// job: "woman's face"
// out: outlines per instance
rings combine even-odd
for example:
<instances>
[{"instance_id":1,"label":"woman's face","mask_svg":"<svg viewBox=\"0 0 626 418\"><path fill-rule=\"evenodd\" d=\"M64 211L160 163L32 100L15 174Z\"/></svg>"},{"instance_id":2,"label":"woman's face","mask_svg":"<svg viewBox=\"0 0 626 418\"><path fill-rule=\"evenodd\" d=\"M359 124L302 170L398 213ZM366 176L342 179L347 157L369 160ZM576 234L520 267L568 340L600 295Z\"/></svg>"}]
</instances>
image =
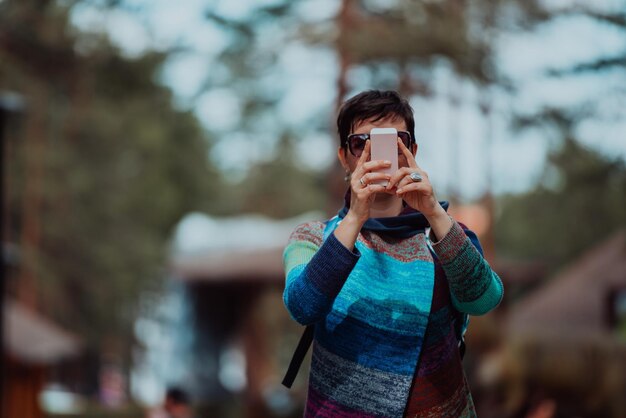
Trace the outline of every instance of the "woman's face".
<instances>
[{"instance_id":1,"label":"woman's face","mask_svg":"<svg viewBox=\"0 0 626 418\"><path fill-rule=\"evenodd\" d=\"M356 124L350 134L370 133L372 128L394 128L398 131L407 131L407 127L405 121L401 118L389 118L376 121L366 120ZM338 152L338 158L344 169L352 173L356 168L359 158L355 156L346 148L339 147ZM398 161L398 167L408 167L408 162L405 156L399 150ZM411 152L415 157L417 150L417 144L413 142Z\"/></svg>"}]
</instances>

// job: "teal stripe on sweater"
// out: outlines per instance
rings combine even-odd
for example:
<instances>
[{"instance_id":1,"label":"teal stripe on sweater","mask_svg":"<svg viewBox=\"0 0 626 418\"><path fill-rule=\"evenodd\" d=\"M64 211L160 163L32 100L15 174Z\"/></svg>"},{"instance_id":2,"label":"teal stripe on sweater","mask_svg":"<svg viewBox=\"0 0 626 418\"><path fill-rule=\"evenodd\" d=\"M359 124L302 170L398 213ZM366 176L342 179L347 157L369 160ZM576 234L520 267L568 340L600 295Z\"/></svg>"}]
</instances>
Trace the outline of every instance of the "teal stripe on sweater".
<instances>
[{"instance_id":1,"label":"teal stripe on sweater","mask_svg":"<svg viewBox=\"0 0 626 418\"><path fill-rule=\"evenodd\" d=\"M289 282L289 276L293 277L290 272L296 267L304 267L311 259L319 249L319 247L311 243L302 241L295 241L286 247L283 253L283 261L288 280L287 285Z\"/></svg>"},{"instance_id":2,"label":"teal stripe on sweater","mask_svg":"<svg viewBox=\"0 0 626 418\"><path fill-rule=\"evenodd\" d=\"M302 272L306 268L306 264L300 264L295 266L290 270L289 271L286 277L286 284L288 285L290 284L297 279L297 278Z\"/></svg>"},{"instance_id":3,"label":"teal stripe on sweater","mask_svg":"<svg viewBox=\"0 0 626 418\"><path fill-rule=\"evenodd\" d=\"M454 305L459 311L467 313L471 315L484 315L500 303L503 297L503 285L500 278L494 272L490 278L489 284L483 294L478 298L470 302L461 302L455 297L454 293L451 293L451 297Z\"/></svg>"},{"instance_id":4,"label":"teal stripe on sweater","mask_svg":"<svg viewBox=\"0 0 626 418\"><path fill-rule=\"evenodd\" d=\"M434 279L434 263L418 260L406 263L397 260L385 254L377 253L364 245L356 243L362 255L335 301L333 309L345 315L353 304L364 299L372 301L372 304L389 305L389 301L401 301L403 304L397 304L397 309L407 305L418 311L429 313L430 309ZM358 318L366 320L377 326L385 326L371 317L371 312L364 317L359 316L365 312L355 312ZM394 313L398 316L411 314L404 309ZM421 314L414 317L421 319Z\"/></svg>"}]
</instances>

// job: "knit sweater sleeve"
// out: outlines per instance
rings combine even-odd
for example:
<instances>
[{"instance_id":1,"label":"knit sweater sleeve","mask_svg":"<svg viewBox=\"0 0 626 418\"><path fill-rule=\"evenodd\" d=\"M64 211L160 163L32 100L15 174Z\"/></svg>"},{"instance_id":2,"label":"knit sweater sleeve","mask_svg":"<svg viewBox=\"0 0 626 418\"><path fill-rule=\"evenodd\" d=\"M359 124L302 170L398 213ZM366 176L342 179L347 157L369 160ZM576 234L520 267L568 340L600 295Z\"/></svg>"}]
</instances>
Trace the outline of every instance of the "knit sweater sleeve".
<instances>
[{"instance_id":1,"label":"knit sweater sleeve","mask_svg":"<svg viewBox=\"0 0 626 418\"><path fill-rule=\"evenodd\" d=\"M333 303L360 256L358 250L351 251L341 244L333 233L323 242L324 223L319 222L301 224L294 230L284 251L283 256L286 277L286 281L283 299L286 307L293 319L303 325L308 325L321 320L330 312Z\"/></svg>"},{"instance_id":2,"label":"knit sweater sleeve","mask_svg":"<svg viewBox=\"0 0 626 418\"><path fill-rule=\"evenodd\" d=\"M433 248L440 260L449 282L453 304L461 312L473 315L482 315L495 308L503 298L503 285L501 280L483 257L481 247L475 234L471 231L462 227L459 223L454 222L452 228L444 238L433 244Z\"/></svg>"}]
</instances>

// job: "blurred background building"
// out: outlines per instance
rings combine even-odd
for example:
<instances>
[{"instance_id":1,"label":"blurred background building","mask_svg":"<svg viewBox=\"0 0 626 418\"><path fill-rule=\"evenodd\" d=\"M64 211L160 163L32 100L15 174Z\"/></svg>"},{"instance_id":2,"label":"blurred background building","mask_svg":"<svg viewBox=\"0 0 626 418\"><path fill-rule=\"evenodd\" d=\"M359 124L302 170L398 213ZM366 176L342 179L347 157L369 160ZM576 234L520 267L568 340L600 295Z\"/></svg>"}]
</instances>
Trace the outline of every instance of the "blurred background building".
<instances>
[{"instance_id":1,"label":"blurred background building","mask_svg":"<svg viewBox=\"0 0 626 418\"><path fill-rule=\"evenodd\" d=\"M179 386L189 392L198 416L296 417L302 413L307 371L303 369L290 392L278 385L301 332L282 306L281 252L292 228L303 220L329 218L341 205L346 185L336 161L335 111L342 101L365 88L396 89L408 98L416 111L417 163L430 174L439 198L452 201L451 213L478 233L489 261L505 282L505 300L494 313L471 320L465 363L480 417L626 417L626 107L626 3L622 0L441 0L419 1L389 0L182 0L0 0L0 86L2 294L2 363L0 381L2 417L142 417L162 403L166 387Z\"/></svg>"}]
</instances>

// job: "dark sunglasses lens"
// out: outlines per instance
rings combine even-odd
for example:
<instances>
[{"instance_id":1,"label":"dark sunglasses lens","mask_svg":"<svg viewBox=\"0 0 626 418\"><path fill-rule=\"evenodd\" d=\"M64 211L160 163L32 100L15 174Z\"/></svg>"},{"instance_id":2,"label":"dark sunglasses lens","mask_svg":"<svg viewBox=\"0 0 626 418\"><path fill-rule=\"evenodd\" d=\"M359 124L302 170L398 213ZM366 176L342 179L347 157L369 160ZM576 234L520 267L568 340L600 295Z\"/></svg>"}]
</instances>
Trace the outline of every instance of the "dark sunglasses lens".
<instances>
[{"instance_id":1,"label":"dark sunglasses lens","mask_svg":"<svg viewBox=\"0 0 626 418\"><path fill-rule=\"evenodd\" d=\"M400 131L399 133L398 131L398 136L406 147L409 148L410 148L411 142L411 137L409 133L404 131Z\"/></svg>"},{"instance_id":2,"label":"dark sunglasses lens","mask_svg":"<svg viewBox=\"0 0 626 418\"><path fill-rule=\"evenodd\" d=\"M360 156L365 146L366 141L369 139L369 135L365 134L355 135L350 135L348 138L348 142L349 148L352 154L356 156Z\"/></svg>"}]
</instances>

